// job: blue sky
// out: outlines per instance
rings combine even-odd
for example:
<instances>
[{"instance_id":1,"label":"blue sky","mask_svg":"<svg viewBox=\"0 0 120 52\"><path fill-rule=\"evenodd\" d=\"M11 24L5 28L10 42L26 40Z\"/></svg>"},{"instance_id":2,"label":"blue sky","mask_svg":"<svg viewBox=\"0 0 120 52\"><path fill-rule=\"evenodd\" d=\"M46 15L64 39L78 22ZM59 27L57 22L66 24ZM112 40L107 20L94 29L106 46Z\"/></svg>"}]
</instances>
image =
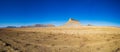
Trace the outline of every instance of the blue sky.
<instances>
[{"instance_id":1,"label":"blue sky","mask_svg":"<svg viewBox=\"0 0 120 52\"><path fill-rule=\"evenodd\" d=\"M54 24L58 26L63 24L71 17L80 21L81 24L85 25L90 24L98 26L120 26L120 0L0 0L0 27L13 25L18 26L25 25L42 24Z\"/></svg>"}]
</instances>

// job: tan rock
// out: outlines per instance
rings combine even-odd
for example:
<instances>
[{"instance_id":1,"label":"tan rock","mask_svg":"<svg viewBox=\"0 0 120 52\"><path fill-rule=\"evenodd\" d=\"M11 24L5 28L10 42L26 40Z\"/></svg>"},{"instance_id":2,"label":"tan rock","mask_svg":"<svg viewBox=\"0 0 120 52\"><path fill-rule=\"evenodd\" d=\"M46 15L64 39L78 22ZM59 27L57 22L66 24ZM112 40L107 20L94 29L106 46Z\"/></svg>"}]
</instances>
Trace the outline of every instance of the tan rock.
<instances>
[{"instance_id":1,"label":"tan rock","mask_svg":"<svg viewBox=\"0 0 120 52\"><path fill-rule=\"evenodd\" d=\"M72 19L74 18L70 18L67 23L64 24L63 27L77 27L81 26L78 20Z\"/></svg>"}]
</instances>

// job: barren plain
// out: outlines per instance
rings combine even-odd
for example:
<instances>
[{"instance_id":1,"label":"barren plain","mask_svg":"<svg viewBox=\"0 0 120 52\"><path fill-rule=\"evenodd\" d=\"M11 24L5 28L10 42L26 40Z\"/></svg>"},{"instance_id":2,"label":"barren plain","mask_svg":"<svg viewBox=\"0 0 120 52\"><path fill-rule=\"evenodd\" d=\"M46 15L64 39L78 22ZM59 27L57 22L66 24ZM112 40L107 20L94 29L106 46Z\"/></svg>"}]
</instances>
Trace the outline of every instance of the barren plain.
<instances>
[{"instance_id":1,"label":"barren plain","mask_svg":"<svg viewBox=\"0 0 120 52\"><path fill-rule=\"evenodd\" d=\"M120 28L116 27L73 27L75 28L69 27L46 27L42 28L1 28L0 31L0 52L120 52Z\"/></svg>"}]
</instances>

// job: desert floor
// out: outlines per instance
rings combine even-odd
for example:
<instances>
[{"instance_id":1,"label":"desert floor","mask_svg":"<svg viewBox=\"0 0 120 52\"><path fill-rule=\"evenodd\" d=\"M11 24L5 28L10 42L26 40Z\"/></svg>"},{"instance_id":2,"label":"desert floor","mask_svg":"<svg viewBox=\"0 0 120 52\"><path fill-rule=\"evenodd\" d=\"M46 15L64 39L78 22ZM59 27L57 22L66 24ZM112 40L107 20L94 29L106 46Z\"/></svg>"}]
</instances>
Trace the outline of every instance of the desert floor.
<instances>
[{"instance_id":1,"label":"desert floor","mask_svg":"<svg viewBox=\"0 0 120 52\"><path fill-rule=\"evenodd\" d=\"M1 28L0 31L0 52L120 52L120 28L114 27L79 27L73 28L67 27L69 28L65 27L48 27L44 28Z\"/></svg>"}]
</instances>

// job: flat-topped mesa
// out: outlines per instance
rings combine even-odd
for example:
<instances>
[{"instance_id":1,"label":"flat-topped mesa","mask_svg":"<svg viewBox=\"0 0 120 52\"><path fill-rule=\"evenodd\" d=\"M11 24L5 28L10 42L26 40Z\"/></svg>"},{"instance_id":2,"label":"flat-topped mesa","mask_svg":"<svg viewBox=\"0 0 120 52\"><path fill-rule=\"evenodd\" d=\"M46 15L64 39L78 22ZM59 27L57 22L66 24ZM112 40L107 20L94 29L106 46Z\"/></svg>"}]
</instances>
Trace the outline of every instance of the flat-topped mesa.
<instances>
[{"instance_id":1,"label":"flat-topped mesa","mask_svg":"<svg viewBox=\"0 0 120 52\"><path fill-rule=\"evenodd\" d=\"M70 18L67 23L64 24L63 27L77 27L81 26L78 20L72 19L74 18Z\"/></svg>"}]
</instances>

